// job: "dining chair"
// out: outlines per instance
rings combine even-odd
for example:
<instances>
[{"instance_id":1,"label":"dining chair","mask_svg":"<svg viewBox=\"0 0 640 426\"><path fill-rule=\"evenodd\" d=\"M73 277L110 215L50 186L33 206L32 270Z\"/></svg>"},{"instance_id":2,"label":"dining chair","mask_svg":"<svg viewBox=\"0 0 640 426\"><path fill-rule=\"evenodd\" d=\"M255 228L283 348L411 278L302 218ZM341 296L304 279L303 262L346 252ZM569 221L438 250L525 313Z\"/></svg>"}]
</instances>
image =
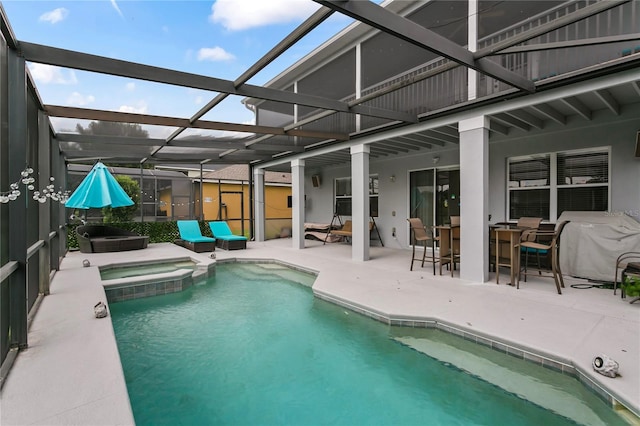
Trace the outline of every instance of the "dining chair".
<instances>
[{"instance_id":1,"label":"dining chair","mask_svg":"<svg viewBox=\"0 0 640 426\"><path fill-rule=\"evenodd\" d=\"M522 217L518 219L516 226L522 228L539 229L543 218L531 217ZM527 255L532 253L536 254L537 266L540 270L540 254L547 254L547 250L541 250L530 248L521 247L520 252L526 256ZM535 241L536 239L535 234L531 233L527 233L527 238L529 238L529 241ZM526 281L526 275L525 277L525 283Z\"/></svg>"},{"instance_id":2,"label":"dining chair","mask_svg":"<svg viewBox=\"0 0 640 426\"><path fill-rule=\"evenodd\" d=\"M460 224L461 226L460 216L450 216L450 223L452 227L451 233L452 233L452 261L452 267L454 271L456 268L456 263L459 263L460 257L460 237L461 231Z\"/></svg>"},{"instance_id":3,"label":"dining chair","mask_svg":"<svg viewBox=\"0 0 640 426\"><path fill-rule=\"evenodd\" d=\"M542 220L542 218L534 217L520 217L517 222L517 226L519 227L526 228L531 228L538 229Z\"/></svg>"},{"instance_id":4,"label":"dining chair","mask_svg":"<svg viewBox=\"0 0 640 426\"><path fill-rule=\"evenodd\" d=\"M451 275L453 278L453 273L456 268L456 264L459 263L460 257L460 216L450 216L450 225L445 227L447 232L444 233L445 229L436 228L440 229L439 235L435 236L437 241L440 241L440 255L439 259L440 267L440 275L442 275L442 266L445 265L450 269ZM442 238L444 234L448 237L446 241Z\"/></svg>"},{"instance_id":5,"label":"dining chair","mask_svg":"<svg viewBox=\"0 0 640 426\"><path fill-rule=\"evenodd\" d=\"M525 248L525 255L524 272L518 271L517 288L519 288L520 279L520 275L527 276L535 274L528 272L528 249L533 249L542 251L544 250L551 255L551 275L542 275L542 271L539 266L537 276L546 277L553 277L557 288L558 294L562 294L561 289L564 285L559 259L560 237L564 228L569 221L563 221L556 226L554 231L544 231L536 229L525 230L522 234L520 241L518 245L520 249ZM545 238L551 239L545 242Z\"/></svg>"},{"instance_id":6,"label":"dining chair","mask_svg":"<svg viewBox=\"0 0 640 426\"><path fill-rule=\"evenodd\" d=\"M415 260L421 260L421 267L423 267L426 259L427 248L429 241L431 246L431 262L433 265L433 274L436 274L435 264L437 263L435 255L435 244L436 238L431 227L425 227L420 218L409 218L408 221L410 225L411 238L413 250L412 251L412 257L410 271L413 271L413 264ZM416 247L418 245L423 245L423 255L421 259L415 257Z\"/></svg>"}]
</instances>

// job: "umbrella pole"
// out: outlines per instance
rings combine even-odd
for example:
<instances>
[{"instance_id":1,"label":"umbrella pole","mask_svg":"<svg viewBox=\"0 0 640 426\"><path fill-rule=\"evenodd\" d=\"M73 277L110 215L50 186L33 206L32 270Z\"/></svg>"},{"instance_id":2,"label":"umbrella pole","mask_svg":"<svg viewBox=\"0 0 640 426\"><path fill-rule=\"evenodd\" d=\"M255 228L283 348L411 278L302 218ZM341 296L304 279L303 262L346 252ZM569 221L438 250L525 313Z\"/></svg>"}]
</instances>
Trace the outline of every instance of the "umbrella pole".
<instances>
[{"instance_id":1,"label":"umbrella pole","mask_svg":"<svg viewBox=\"0 0 640 426\"><path fill-rule=\"evenodd\" d=\"M140 219L142 224L144 221L144 207L143 209L144 204L144 200L143 181L143 164L141 161L140 166L140 215Z\"/></svg>"}]
</instances>

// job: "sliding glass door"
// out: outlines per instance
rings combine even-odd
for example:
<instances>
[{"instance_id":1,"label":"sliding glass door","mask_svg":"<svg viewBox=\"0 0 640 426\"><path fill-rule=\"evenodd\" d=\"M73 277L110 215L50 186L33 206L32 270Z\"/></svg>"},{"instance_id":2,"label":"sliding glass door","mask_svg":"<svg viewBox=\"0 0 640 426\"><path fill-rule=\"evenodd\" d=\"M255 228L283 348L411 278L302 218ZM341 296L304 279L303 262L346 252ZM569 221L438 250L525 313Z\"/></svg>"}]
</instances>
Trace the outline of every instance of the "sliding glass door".
<instances>
[{"instance_id":1,"label":"sliding glass door","mask_svg":"<svg viewBox=\"0 0 640 426\"><path fill-rule=\"evenodd\" d=\"M436 170L436 225L450 224L450 216L460 216L460 175L459 170Z\"/></svg>"},{"instance_id":2,"label":"sliding glass door","mask_svg":"<svg viewBox=\"0 0 640 426\"><path fill-rule=\"evenodd\" d=\"M429 226L434 223L434 198L435 184L434 169L415 171L410 172L410 205L409 216L420 218L425 225Z\"/></svg>"},{"instance_id":3,"label":"sliding glass door","mask_svg":"<svg viewBox=\"0 0 640 426\"><path fill-rule=\"evenodd\" d=\"M459 170L428 169L428 170L411 171L409 178L410 185L409 192L409 200L410 204L409 217L419 217L426 226L449 224L449 216L459 216L460 212L460 178Z\"/></svg>"}]
</instances>

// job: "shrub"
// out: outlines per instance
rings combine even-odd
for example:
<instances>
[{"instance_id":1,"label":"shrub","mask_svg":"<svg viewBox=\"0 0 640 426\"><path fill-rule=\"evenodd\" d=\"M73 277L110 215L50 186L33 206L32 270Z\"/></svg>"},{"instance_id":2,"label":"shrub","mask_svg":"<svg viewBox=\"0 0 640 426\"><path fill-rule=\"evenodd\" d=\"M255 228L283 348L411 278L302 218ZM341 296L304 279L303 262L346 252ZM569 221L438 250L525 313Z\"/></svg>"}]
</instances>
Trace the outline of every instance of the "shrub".
<instances>
[{"instance_id":1,"label":"shrub","mask_svg":"<svg viewBox=\"0 0 640 426\"><path fill-rule=\"evenodd\" d=\"M139 183L135 180L128 176L122 175L116 175L115 178L123 189L132 200L134 204L130 206L120 207L115 208L109 207L104 207L102 210L104 223L128 222L132 219L138 207L140 196L140 190Z\"/></svg>"},{"instance_id":2,"label":"shrub","mask_svg":"<svg viewBox=\"0 0 640 426\"><path fill-rule=\"evenodd\" d=\"M110 223L109 225L122 229L132 231L141 235L149 236L149 243L175 242L173 241L179 238L179 232L175 221L169 221L165 222L122 222ZM75 230L79 224L75 224L67 226L67 248L78 248L78 244L76 238ZM200 222L200 227L204 235L211 236L209 228L205 222Z\"/></svg>"}]
</instances>

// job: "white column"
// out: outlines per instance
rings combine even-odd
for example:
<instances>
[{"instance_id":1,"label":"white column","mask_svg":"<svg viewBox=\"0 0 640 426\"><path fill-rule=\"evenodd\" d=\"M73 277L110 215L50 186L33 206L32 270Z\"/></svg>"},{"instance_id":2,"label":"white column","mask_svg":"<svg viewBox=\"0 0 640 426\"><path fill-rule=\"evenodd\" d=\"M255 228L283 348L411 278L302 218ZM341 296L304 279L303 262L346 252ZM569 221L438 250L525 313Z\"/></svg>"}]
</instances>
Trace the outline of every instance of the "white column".
<instances>
[{"instance_id":1,"label":"white column","mask_svg":"<svg viewBox=\"0 0 640 426\"><path fill-rule=\"evenodd\" d=\"M478 26L478 0L468 0L468 50L472 52L477 52ZM477 71L467 67L468 73L468 100L472 100L477 98L478 89L477 86L478 81L477 78Z\"/></svg>"},{"instance_id":2,"label":"white column","mask_svg":"<svg viewBox=\"0 0 640 426\"><path fill-rule=\"evenodd\" d=\"M301 249L305 248L304 229L305 207L304 172L305 160L298 159L291 161L292 175L292 229L293 249Z\"/></svg>"},{"instance_id":3,"label":"white column","mask_svg":"<svg viewBox=\"0 0 640 426\"><path fill-rule=\"evenodd\" d=\"M254 235L255 241L265 241L265 229L266 225L265 220L265 173L263 169L256 168L254 171L254 204L255 202L254 211Z\"/></svg>"},{"instance_id":4,"label":"white column","mask_svg":"<svg viewBox=\"0 0 640 426\"><path fill-rule=\"evenodd\" d=\"M369 245L370 241L369 224L370 219L369 214L370 210L369 193L369 158L370 146L362 144L351 148L352 202L352 259L356 261L365 261L369 260Z\"/></svg>"},{"instance_id":5,"label":"white column","mask_svg":"<svg viewBox=\"0 0 640 426\"><path fill-rule=\"evenodd\" d=\"M489 132L489 119L485 116L479 116L459 122L460 144L460 185L461 207L461 253L460 278L478 282L488 282L489 251L488 242L488 182L489 152L488 148Z\"/></svg>"}]
</instances>

